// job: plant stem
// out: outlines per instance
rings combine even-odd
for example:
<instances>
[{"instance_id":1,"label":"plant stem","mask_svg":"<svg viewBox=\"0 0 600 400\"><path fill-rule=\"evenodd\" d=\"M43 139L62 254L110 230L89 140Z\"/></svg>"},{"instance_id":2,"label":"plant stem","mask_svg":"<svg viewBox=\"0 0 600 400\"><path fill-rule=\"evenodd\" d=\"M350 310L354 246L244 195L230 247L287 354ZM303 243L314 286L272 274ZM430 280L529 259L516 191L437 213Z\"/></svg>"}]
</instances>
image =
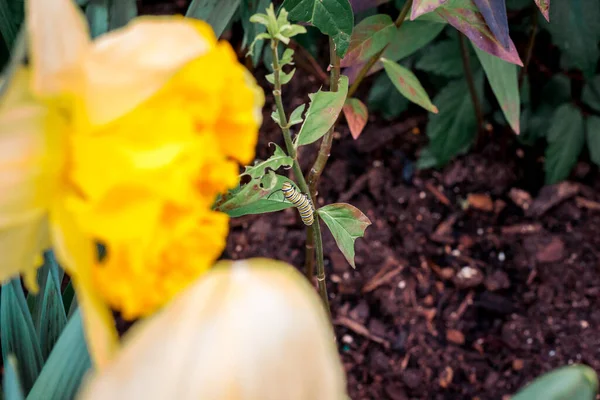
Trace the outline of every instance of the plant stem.
<instances>
[{"instance_id":1,"label":"plant stem","mask_svg":"<svg viewBox=\"0 0 600 400\"><path fill-rule=\"evenodd\" d=\"M463 34L459 32L459 40L464 71L468 86L470 94L474 107L477 120L478 130L478 141L481 140L483 124L483 114L475 86L473 74L470 66L469 55L467 45Z\"/></svg>"},{"instance_id":2,"label":"plant stem","mask_svg":"<svg viewBox=\"0 0 600 400\"><path fill-rule=\"evenodd\" d=\"M311 193L301 170L297 157L297 152L292 141L287 119L283 105L281 95L281 84L280 75L281 69L277 49L278 41L271 41L271 47L273 54L274 88L273 93L286 148L289 156L293 159L293 163L292 167L296 178L296 182L302 192L307 194ZM322 299L324 306L328 313L330 312L327 290L325 283L325 278L323 260L322 240L318 215L315 214L314 223L307 228L307 243L306 252L309 253L309 244L313 247L316 241L317 260L318 284L319 293ZM307 275L312 283L313 272L308 275L308 269L307 268ZM313 248L313 259L314 257L314 246Z\"/></svg>"},{"instance_id":3,"label":"plant stem","mask_svg":"<svg viewBox=\"0 0 600 400\"><path fill-rule=\"evenodd\" d=\"M357 76L349 89L348 94L348 98L352 97L358 88L363 79L366 77L369 71L375 64L380 58L386 49L388 45L387 45L376 54L372 56L366 64L362 68L359 72ZM412 6L413 0L408 0L404 5L400 13L395 22L396 29L400 29L408 14Z\"/></svg>"},{"instance_id":4,"label":"plant stem","mask_svg":"<svg viewBox=\"0 0 600 400\"><path fill-rule=\"evenodd\" d=\"M527 73L528 67L530 63L537 33L538 21L538 11L536 7L532 7L533 12L532 19L532 24L531 28L532 30L527 47L525 60L524 65L520 72L518 80L519 89L521 86L524 78Z\"/></svg>"}]
</instances>

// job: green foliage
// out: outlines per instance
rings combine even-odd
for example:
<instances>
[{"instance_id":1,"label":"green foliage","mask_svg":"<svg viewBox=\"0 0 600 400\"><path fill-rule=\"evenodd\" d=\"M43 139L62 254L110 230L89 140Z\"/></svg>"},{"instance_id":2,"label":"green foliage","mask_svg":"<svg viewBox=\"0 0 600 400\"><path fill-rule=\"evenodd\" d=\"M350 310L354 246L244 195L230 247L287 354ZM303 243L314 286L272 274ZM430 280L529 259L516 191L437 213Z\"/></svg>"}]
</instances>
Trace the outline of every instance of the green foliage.
<instances>
[{"instance_id":1,"label":"green foliage","mask_svg":"<svg viewBox=\"0 0 600 400\"><path fill-rule=\"evenodd\" d=\"M324 206L316 211L328 227L334 238L338 247L342 252L346 259L353 268L356 268L354 258L355 254L354 243L357 238L363 237L366 229L371 223L369 219L357 208L349 204L343 203L335 203Z\"/></svg>"},{"instance_id":2,"label":"green foliage","mask_svg":"<svg viewBox=\"0 0 600 400\"><path fill-rule=\"evenodd\" d=\"M583 103L595 111L600 113L600 75L596 75L595 77L587 82L583 89L582 98Z\"/></svg>"},{"instance_id":3,"label":"green foliage","mask_svg":"<svg viewBox=\"0 0 600 400\"><path fill-rule=\"evenodd\" d=\"M3 385L2 383L3 391L3 396L5 400L23 400L25 399L19 375L16 358L12 355L10 355L4 359L4 368Z\"/></svg>"},{"instance_id":4,"label":"green foliage","mask_svg":"<svg viewBox=\"0 0 600 400\"><path fill-rule=\"evenodd\" d=\"M588 146L591 160L597 165L600 166L600 117L596 116L588 116L586 123L586 129Z\"/></svg>"},{"instance_id":5,"label":"green foliage","mask_svg":"<svg viewBox=\"0 0 600 400\"><path fill-rule=\"evenodd\" d=\"M344 117L345 115L351 134L355 140L358 138L362 132L368 120L368 110L366 106L363 102L358 99L354 98L348 98L345 103L343 107Z\"/></svg>"},{"instance_id":6,"label":"green foliage","mask_svg":"<svg viewBox=\"0 0 600 400\"><path fill-rule=\"evenodd\" d=\"M339 88L337 92L325 92L320 90L309 96L311 100L304 122L296 138L296 146L306 145L314 142L321 138L333 125L336 121L341 111L346 99L348 88L348 77L342 76L339 81Z\"/></svg>"},{"instance_id":7,"label":"green foliage","mask_svg":"<svg viewBox=\"0 0 600 400\"><path fill-rule=\"evenodd\" d=\"M397 117L408 108L409 101L397 91L387 74L380 74L372 84L367 100L368 109L372 112L378 112L384 118L390 120Z\"/></svg>"},{"instance_id":8,"label":"green foliage","mask_svg":"<svg viewBox=\"0 0 600 400\"><path fill-rule=\"evenodd\" d=\"M398 91L409 100L419 105L432 113L438 113L437 106L433 105L427 94L416 76L409 70L389 60L382 58L383 65L388 76Z\"/></svg>"},{"instance_id":9,"label":"green foliage","mask_svg":"<svg viewBox=\"0 0 600 400\"><path fill-rule=\"evenodd\" d=\"M247 175L254 179L263 177L266 173L267 169L276 170L282 167L291 167L293 162L292 158L287 155L276 143L272 143L275 148L274 154L268 159L264 161L260 161L256 162L253 166L248 166L242 175Z\"/></svg>"},{"instance_id":10,"label":"green foliage","mask_svg":"<svg viewBox=\"0 0 600 400\"><path fill-rule=\"evenodd\" d=\"M135 0L90 0L86 3L85 12L90 28L90 35L94 38L103 34L109 31L123 27L132 19L137 16L137 6Z\"/></svg>"},{"instance_id":11,"label":"green foliage","mask_svg":"<svg viewBox=\"0 0 600 400\"><path fill-rule=\"evenodd\" d=\"M448 78L454 78L462 76L464 73L460 52L459 41L446 39L431 45L427 51L423 53L415 65L417 69L434 74Z\"/></svg>"},{"instance_id":12,"label":"green foliage","mask_svg":"<svg viewBox=\"0 0 600 400\"><path fill-rule=\"evenodd\" d=\"M186 12L186 17L189 17L203 20L210 24L218 37L220 36L228 25L240 5L241 0L192 0Z\"/></svg>"},{"instance_id":13,"label":"green foliage","mask_svg":"<svg viewBox=\"0 0 600 400\"><path fill-rule=\"evenodd\" d=\"M380 14L365 18L354 29L351 39L348 51L341 61L341 67L346 67L358 63L363 63L368 61L373 56L389 44L396 31L396 28L391 18L387 15Z\"/></svg>"},{"instance_id":14,"label":"green foliage","mask_svg":"<svg viewBox=\"0 0 600 400\"><path fill-rule=\"evenodd\" d=\"M549 400L595 400L598 389L598 379L595 371L590 367L583 365L573 365L556 369L538 378L515 394L511 399L514 400L536 400L540 399Z\"/></svg>"},{"instance_id":15,"label":"green foliage","mask_svg":"<svg viewBox=\"0 0 600 400\"><path fill-rule=\"evenodd\" d=\"M577 108L570 104L564 104L557 109L553 115L547 137L548 145L546 149L545 158L546 184L552 184L566 178L582 150L585 141L584 124L583 116Z\"/></svg>"},{"instance_id":16,"label":"green foliage","mask_svg":"<svg viewBox=\"0 0 600 400\"><path fill-rule=\"evenodd\" d=\"M340 58L343 57L348 49L354 25L354 15L350 3L346 0L285 0L282 5L283 8L289 11L290 20L309 22L319 29L322 33L331 37L335 45L335 49L336 53Z\"/></svg>"},{"instance_id":17,"label":"green foliage","mask_svg":"<svg viewBox=\"0 0 600 400\"><path fill-rule=\"evenodd\" d=\"M24 0L0 0L0 34L4 41L8 49L12 49L18 34L20 26L24 18Z\"/></svg>"}]
</instances>

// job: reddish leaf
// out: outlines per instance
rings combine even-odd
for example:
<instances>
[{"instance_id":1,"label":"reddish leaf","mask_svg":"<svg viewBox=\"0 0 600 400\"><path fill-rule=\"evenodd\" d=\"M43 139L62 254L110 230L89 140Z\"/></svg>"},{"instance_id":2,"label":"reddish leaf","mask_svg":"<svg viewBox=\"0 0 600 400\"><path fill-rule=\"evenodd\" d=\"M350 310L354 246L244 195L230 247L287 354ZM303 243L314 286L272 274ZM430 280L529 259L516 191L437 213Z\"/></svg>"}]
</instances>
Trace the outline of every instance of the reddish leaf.
<instances>
[{"instance_id":1,"label":"reddish leaf","mask_svg":"<svg viewBox=\"0 0 600 400\"><path fill-rule=\"evenodd\" d=\"M433 113L438 113L437 106L433 105L429 97L416 76L409 70L387 59L382 59L385 71L394 85L404 97Z\"/></svg>"},{"instance_id":2,"label":"reddish leaf","mask_svg":"<svg viewBox=\"0 0 600 400\"><path fill-rule=\"evenodd\" d=\"M348 98L345 103L343 107L343 112L345 116L352 136L355 140L359 137L363 130L366 125L368 118L368 110L366 106L358 99L354 98Z\"/></svg>"},{"instance_id":3,"label":"reddish leaf","mask_svg":"<svg viewBox=\"0 0 600 400\"><path fill-rule=\"evenodd\" d=\"M437 8L447 2L447 0L414 0L413 3L411 13L411 20L413 20L424 14L434 11Z\"/></svg>"},{"instance_id":4,"label":"reddish leaf","mask_svg":"<svg viewBox=\"0 0 600 400\"><path fill-rule=\"evenodd\" d=\"M347 53L341 61L341 67L347 67L356 63L365 62L388 44L396 31L396 28L392 20L388 15L381 14L369 17L360 22L354 29L352 35L349 47Z\"/></svg>"},{"instance_id":5,"label":"reddish leaf","mask_svg":"<svg viewBox=\"0 0 600 400\"><path fill-rule=\"evenodd\" d=\"M350 3L355 14L356 13L360 13L369 9L388 2L391 0L349 0Z\"/></svg>"},{"instance_id":6,"label":"reddish leaf","mask_svg":"<svg viewBox=\"0 0 600 400\"><path fill-rule=\"evenodd\" d=\"M543 15L548 22L549 20L549 14L550 0L535 0L535 2Z\"/></svg>"},{"instance_id":7,"label":"reddish leaf","mask_svg":"<svg viewBox=\"0 0 600 400\"><path fill-rule=\"evenodd\" d=\"M492 32L505 49L509 48L509 41L510 41L508 24L506 10L505 0L473 0L483 16L487 24Z\"/></svg>"},{"instance_id":8,"label":"reddish leaf","mask_svg":"<svg viewBox=\"0 0 600 400\"><path fill-rule=\"evenodd\" d=\"M481 14L472 0L454 0L451 6L437 8L436 12L469 38L475 46L486 52L516 65L523 66L522 62L517 52L513 42L509 38L509 47L505 49L502 45L494 36Z\"/></svg>"}]
</instances>

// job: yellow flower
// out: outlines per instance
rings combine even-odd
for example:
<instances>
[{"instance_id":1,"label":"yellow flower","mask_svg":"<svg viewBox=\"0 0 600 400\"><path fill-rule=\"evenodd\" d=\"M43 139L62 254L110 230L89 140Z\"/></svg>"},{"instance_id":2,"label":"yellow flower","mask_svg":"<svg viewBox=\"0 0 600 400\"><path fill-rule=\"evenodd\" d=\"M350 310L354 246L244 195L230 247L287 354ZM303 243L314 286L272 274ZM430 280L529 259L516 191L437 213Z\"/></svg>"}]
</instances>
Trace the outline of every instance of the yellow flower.
<instances>
[{"instance_id":1,"label":"yellow flower","mask_svg":"<svg viewBox=\"0 0 600 400\"><path fill-rule=\"evenodd\" d=\"M106 368L90 378L78 397L82 400L111 399L142 399L313 400L347 400L344 373L335 344L334 334L322 303L312 287L298 271L284 263L263 258L236 262L222 262L177 297L158 314L137 324L125 335L123 349Z\"/></svg>"},{"instance_id":2,"label":"yellow flower","mask_svg":"<svg viewBox=\"0 0 600 400\"><path fill-rule=\"evenodd\" d=\"M61 263L73 279L92 353L99 365L106 362L117 340L108 306L120 311L126 319L152 314L213 264L225 245L228 217L210 209L216 195L237 184L238 162L248 163L253 157L264 96L227 43L218 43L208 24L179 17L143 17L90 43L82 15L71 0L28 0L27 19L30 47L31 72L21 71L11 85L11 94L0 106L0 250L12 257L0 271L2 281L20 272L29 272L25 279L33 288L36 256L41 249L53 246ZM108 254L99 261L95 243L104 245Z\"/></svg>"}]
</instances>

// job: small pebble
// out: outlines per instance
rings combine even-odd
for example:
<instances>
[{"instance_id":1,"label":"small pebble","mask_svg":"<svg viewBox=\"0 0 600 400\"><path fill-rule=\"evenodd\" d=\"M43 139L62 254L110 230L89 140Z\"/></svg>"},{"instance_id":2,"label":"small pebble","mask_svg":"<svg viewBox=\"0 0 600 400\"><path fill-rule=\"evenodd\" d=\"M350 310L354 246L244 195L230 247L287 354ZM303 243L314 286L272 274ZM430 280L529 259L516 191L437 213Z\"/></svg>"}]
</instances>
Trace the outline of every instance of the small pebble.
<instances>
[{"instance_id":1,"label":"small pebble","mask_svg":"<svg viewBox=\"0 0 600 400\"><path fill-rule=\"evenodd\" d=\"M498 256L498 260L501 262L504 262L506 259L505 253L503 252L499 252Z\"/></svg>"},{"instance_id":2,"label":"small pebble","mask_svg":"<svg viewBox=\"0 0 600 400\"><path fill-rule=\"evenodd\" d=\"M426 197L426 193L422 191L422 192L419 193L419 198L421 199L425 199Z\"/></svg>"},{"instance_id":3,"label":"small pebble","mask_svg":"<svg viewBox=\"0 0 600 400\"><path fill-rule=\"evenodd\" d=\"M398 288L403 289L406 287L406 282L402 280L402 282L401 280L398 284Z\"/></svg>"},{"instance_id":4,"label":"small pebble","mask_svg":"<svg viewBox=\"0 0 600 400\"><path fill-rule=\"evenodd\" d=\"M589 323L585 320L581 320L583 321L580 321L580 324L583 329L585 329L589 327Z\"/></svg>"},{"instance_id":5,"label":"small pebble","mask_svg":"<svg viewBox=\"0 0 600 400\"><path fill-rule=\"evenodd\" d=\"M557 354L556 353L554 350L550 350L552 351L549 351L548 355L551 357L553 357Z\"/></svg>"},{"instance_id":6,"label":"small pebble","mask_svg":"<svg viewBox=\"0 0 600 400\"><path fill-rule=\"evenodd\" d=\"M353 337L347 334L344 334L342 338L342 342L346 344L352 344L353 342Z\"/></svg>"}]
</instances>

